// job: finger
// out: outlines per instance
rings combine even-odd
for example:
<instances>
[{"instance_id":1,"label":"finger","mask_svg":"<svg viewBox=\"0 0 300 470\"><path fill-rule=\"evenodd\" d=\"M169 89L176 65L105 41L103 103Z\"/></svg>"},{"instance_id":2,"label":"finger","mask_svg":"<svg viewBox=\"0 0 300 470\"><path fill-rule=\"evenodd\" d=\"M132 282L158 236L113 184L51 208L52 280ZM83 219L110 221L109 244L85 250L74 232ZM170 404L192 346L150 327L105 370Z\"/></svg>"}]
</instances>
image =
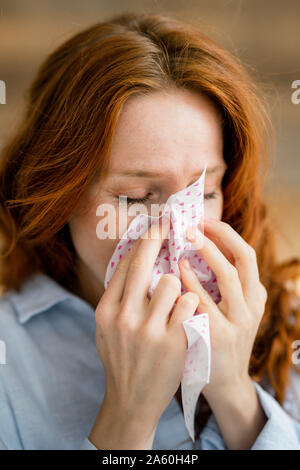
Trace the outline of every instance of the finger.
<instances>
[{"instance_id":1,"label":"finger","mask_svg":"<svg viewBox=\"0 0 300 470\"><path fill-rule=\"evenodd\" d=\"M216 245L220 250L232 264L234 264L234 257L231 252L217 236L206 229L206 226L205 228L205 235L209 237Z\"/></svg>"},{"instance_id":2,"label":"finger","mask_svg":"<svg viewBox=\"0 0 300 470\"><path fill-rule=\"evenodd\" d=\"M117 265L115 270L103 295L110 298L110 300L118 302L121 300L123 294L125 282L128 270L129 265L131 260L135 254L140 242L140 238L134 242L129 250L126 254L120 261Z\"/></svg>"},{"instance_id":3,"label":"finger","mask_svg":"<svg viewBox=\"0 0 300 470\"><path fill-rule=\"evenodd\" d=\"M164 326L166 327L169 315L176 301L181 295L181 283L179 279L175 275L171 274L164 274L160 279L154 291L149 304L148 309L149 321L155 323L160 327Z\"/></svg>"},{"instance_id":4,"label":"finger","mask_svg":"<svg viewBox=\"0 0 300 470\"><path fill-rule=\"evenodd\" d=\"M228 260L217 247L212 240L201 233L201 237L194 228L189 228L186 235L189 241L191 241L201 254L206 262L216 275L218 285L222 298L222 303L227 305L226 317L235 322L240 318L240 307L245 304L245 301L243 292L237 269Z\"/></svg>"},{"instance_id":5,"label":"finger","mask_svg":"<svg viewBox=\"0 0 300 470\"><path fill-rule=\"evenodd\" d=\"M167 325L168 328L178 328L182 323L184 321L192 317L196 311L199 300L199 296L192 292L188 292L181 296L180 296L178 300L170 317L170 319ZM188 342L185 334L186 348L188 348Z\"/></svg>"},{"instance_id":6,"label":"finger","mask_svg":"<svg viewBox=\"0 0 300 470\"><path fill-rule=\"evenodd\" d=\"M159 223L152 224L142 238L134 256L131 260L129 266L127 276L125 283L123 299L125 301L130 298L134 298L136 302L143 302L147 297L147 295L152 276L154 265L160 250L163 241L167 237L170 227L170 222L168 218L164 217L159 219Z\"/></svg>"},{"instance_id":7,"label":"finger","mask_svg":"<svg viewBox=\"0 0 300 470\"><path fill-rule=\"evenodd\" d=\"M214 316L214 322L221 322L218 324L222 325L226 318L219 309L208 292L202 286L191 264L188 259L184 259L179 262L179 267L182 281L186 289L187 290L194 293L198 295L198 302L197 311L200 313L204 313L208 312L209 314Z\"/></svg>"},{"instance_id":8,"label":"finger","mask_svg":"<svg viewBox=\"0 0 300 470\"><path fill-rule=\"evenodd\" d=\"M225 245L226 247L232 254L234 265L236 266L244 294L247 303L251 301L258 288L259 282L259 273L255 251L231 226L223 221L213 220L212 221L206 220L205 223L205 230L208 234L208 236L213 235L215 243L218 245Z\"/></svg>"}]
</instances>

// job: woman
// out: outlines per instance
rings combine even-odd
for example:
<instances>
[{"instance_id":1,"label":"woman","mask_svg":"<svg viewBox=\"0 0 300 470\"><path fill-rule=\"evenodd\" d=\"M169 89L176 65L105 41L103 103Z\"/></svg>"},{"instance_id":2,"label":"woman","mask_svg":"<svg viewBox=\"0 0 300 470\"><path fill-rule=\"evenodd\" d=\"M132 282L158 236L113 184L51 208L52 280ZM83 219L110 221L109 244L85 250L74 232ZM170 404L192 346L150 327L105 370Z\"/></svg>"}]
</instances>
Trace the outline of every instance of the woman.
<instances>
[{"instance_id":1,"label":"woman","mask_svg":"<svg viewBox=\"0 0 300 470\"><path fill-rule=\"evenodd\" d=\"M19 129L1 152L1 231L3 242L1 273L1 339L5 342L7 359L1 370L0 446L7 449L300 449L300 425L296 407L288 414L287 397L299 376L292 358L292 343L300 337L300 313L296 295L291 287L300 274L300 260L294 259L280 265L276 263L272 229L262 197L261 169L266 171L268 115L250 78L237 59L194 27L171 18L157 15L137 15L128 13L94 25L71 38L50 55L42 65L29 90L25 116ZM100 239L96 236L97 208L100 204L112 204L120 221L125 214L118 204L120 195L126 195L129 203L164 203L170 195L192 184L203 171L204 161L208 164L205 182L205 214L213 220L205 222L205 241L199 251L216 275L222 298L216 305L188 264L180 263L181 280L188 292L181 296L179 279L170 273L162 277L151 299L146 296L154 263L163 239L168 235L167 224L158 225L156 237L135 242L132 249L119 263L108 287L104 290L105 271L118 239ZM197 432L195 446L185 428L181 405L180 387L187 346L181 322L192 316L195 310L209 314L212 349L211 379L200 394L195 421ZM197 247L197 234L189 230L187 234Z\"/></svg>"}]
</instances>

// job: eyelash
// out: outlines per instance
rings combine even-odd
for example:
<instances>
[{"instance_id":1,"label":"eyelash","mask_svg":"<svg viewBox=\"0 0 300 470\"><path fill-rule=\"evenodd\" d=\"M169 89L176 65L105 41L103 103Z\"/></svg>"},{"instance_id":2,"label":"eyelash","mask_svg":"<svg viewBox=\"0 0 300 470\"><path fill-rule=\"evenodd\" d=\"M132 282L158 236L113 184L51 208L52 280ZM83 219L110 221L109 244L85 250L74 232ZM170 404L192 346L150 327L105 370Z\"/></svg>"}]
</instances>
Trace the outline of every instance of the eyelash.
<instances>
[{"instance_id":1,"label":"eyelash","mask_svg":"<svg viewBox=\"0 0 300 470\"><path fill-rule=\"evenodd\" d=\"M136 203L142 203L147 202L149 198L146 195L146 197L138 199L131 198L127 198L127 203L128 205ZM212 192L204 195L204 199L210 200L211 199L215 199L216 197L216 192Z\"/></svg>"}]
</instances>

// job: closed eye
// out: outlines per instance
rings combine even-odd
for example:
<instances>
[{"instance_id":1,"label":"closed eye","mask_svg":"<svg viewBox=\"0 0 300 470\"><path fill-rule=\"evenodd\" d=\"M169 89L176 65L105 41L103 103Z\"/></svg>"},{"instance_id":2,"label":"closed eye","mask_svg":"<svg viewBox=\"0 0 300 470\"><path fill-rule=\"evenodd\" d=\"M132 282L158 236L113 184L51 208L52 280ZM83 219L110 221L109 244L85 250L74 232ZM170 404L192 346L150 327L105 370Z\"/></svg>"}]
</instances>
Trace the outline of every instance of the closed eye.
<instances>
[{"instance_id":1,"label":"closed eye","mask_svg":"<svg viewBox=\"0 0 300 470\"><path fill-rule=\"evenodd\" d=\"M216 192L210 192L212 193L208 193L204 195L204 198L208 200L210 199L214 199L216 196Z\"/></svg>"},{"instance_id":2,"label":"closed eye","mask_svg":"<svg viewBox=\"0 0 300 470\"><path fill-rule=\"evenodd\" d=\"M148 201L149 200L149 196L148 195L142 198L127 198L127 201L128 205L136 203L144 203ZM208 193L204 195L204 199L208 200L213 199L216 197L216 192L214 191L215 192Z\"/></svg>"}]
</instances>

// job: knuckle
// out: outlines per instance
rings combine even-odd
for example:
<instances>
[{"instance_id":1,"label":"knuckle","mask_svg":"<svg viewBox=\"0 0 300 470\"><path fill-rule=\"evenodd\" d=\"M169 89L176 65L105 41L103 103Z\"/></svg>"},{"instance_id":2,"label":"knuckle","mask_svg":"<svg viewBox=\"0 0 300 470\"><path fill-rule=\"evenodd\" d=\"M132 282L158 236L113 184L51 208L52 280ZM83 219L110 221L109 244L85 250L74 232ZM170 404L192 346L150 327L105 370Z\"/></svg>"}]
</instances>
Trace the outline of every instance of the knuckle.
<instances>
[{"instance_id":1,"label":"knuckle","mask_svg":"<svg viewBox=\"0 0 300 470\"><path fill-rule=\"evenodd\" d=\"M246 255L249 260L254 261L256 260L256 252L254 248L252 246L248 245L248 247L246 251Z\"/></svg>"},{"instance_id":2,"label":"knuckle","mask_svg":"<svg viewBox=\"0 0 300 470\"><path fill-rule=\"evenodd\" d=\"M108 303L102 298L100 302L98 304L95 311L95 320L98 325L105 325L107 321L108 307Z\"/></svg>"},{"instance_id":3,"label":"knuckle","mask_svg":"<svg viewBox=\"0 0 300 470\"><path fill-rule=\"evenodd\" d=\"M159 338L160 339L162 335L162 331L158 324L153 321L154 322L150 321L144 326L144 330L148 336L155 338Z\"/></svg>"},{"instance_id":4,"label":"knuckle","mask_svg":"<svg viewBox=\"0 0 300 470\"><path fill-rule=\"evenodd\" d=\"M127 335L135 332L136 329L134 324L133 323L133 322L128 315L124 315L123 311L118 317L117 321L116 322L116 328L120 336L121 335Z\"/></svg>"},{"instance_id":5,"label":"knuckle","mask_svg":"<svg viewBox=\"0 0 300 470\"><path fill-rule=\"evenodd\" d=\"M263 302L265 303L268 297L268 293L266 288L265 287L262 283L260 283L260 287L261 289Z\"/></svg>"},{"instance_id":6,"label":"knuckle","mask_svg":"<svg viewBox=\"0 0 300 470\"><path fill-rule=\"evenodd\" d=\"M145 261L143 256L138 254L136 254L132 260L130 265L130 269L138 269L138 270L143 268Z\"/></svg>"},{"instance_id":7,"label":"knuckle","mask_svg":"<svg viewBox=\"0 0 300 470\"><path fill-rule=\"evenodd\" d=\"M222 220L219 220L219 223L223 226L225 230L230 230L231 228L231 226L226 222Z\"/></svg>"},{"instance_id":8,"label":"knuckle","mask_svg":"<svg viewBox=\"0 0 300 470\"><path fill-rule=\"evenodd\" d=\"M104 312L101 308L97 308L95 312L95 319L96 325L102 329L105 328L107 321L105 317L105 310Z\"/></svg>"},{"instance_id":9,"label":"knuckle","mask_svg":"<svg viewBox=\"0 0 300 470\"><path fill-rule=\"evenodd\" d=\"M132 306L129 300L127 299L123 299L121 303L121 306L119 314L119 318L123 320L121 321L125 321L126 319L131 317L132 313Z\"/></svg>"},{"instance_id":10,"label":"knuckle","mask_svg":"<svg viewBox=\"0 0 300 470\"><path fill-rule=\"evenodd\" d=\"M236 267L229 263L228 266L226 275L228 280L231 282L235 282L238 277L238 273Z\"/></svg>"},{"instance_id":11,"label":"knuckle","mask_svg":"<svg viewBox=\"0 0 300 470\"><path fill-rule=\"evenodd\" d=\"M117 327L120 329L125 328L123 329L128 329L130 330L132 326L132 308L129 302L127 300L122 302L120 311L117 317Z\"/></svg>"},{"instance_id":12,"label":"knuckle","mask_svg":"<svg viewBox=\"0 0 300 470\"><path fill-rule=\"evenodd\" d=\"M180 300L183 305L188 308L196 308L199 302L199 298L197 294L190 292L188 292L181 297Z\"/></svg>"},{"instance_id":13,"label":"knuckle","mask_svg":"<svg viewBox=\"0 0 300 470\"><path fill-rule=\"evenodd\" d=\"M147 342L151 341L153 343L158 344L162 342L162 338L163 338L162 332L159 328L158 325L154 322L148 321L143 327L140 332L140 338L143 344L146 340Z\"/></svg>"},{"instance_id":14,"label":"knuckle","mask_svg":"<svg viewBox=\"0 0 300 470\"><path fill-rule=\"evenodd\" d=\"M219 221L225 232L226 233L231 236L233 229L230 224L224 221L221 220Z\"/></svg>"},{"instance_id":15,"label":"knuckle","mask_svg":"<svg viewBox=\"0 0 300 470\"><path fill-rule=\"evenodd\" d=\"M166 283L167 285L180 292L181 290L181 283L179 279L175 275L168 273L162 276L160 280L162 283Z\"/></svg>"},{"instance_id":16,"label":"knuckle","mask_svg":"<svg viewBox=\"0 0 300 470\"><path fill-rule=\"evenodd\" d=\"M122 274L126 272L128 268L127 265L126 261L125 263L125 258L124 258L117 264L116 269L116 271Z\"/></svg>"}]
</instances>

